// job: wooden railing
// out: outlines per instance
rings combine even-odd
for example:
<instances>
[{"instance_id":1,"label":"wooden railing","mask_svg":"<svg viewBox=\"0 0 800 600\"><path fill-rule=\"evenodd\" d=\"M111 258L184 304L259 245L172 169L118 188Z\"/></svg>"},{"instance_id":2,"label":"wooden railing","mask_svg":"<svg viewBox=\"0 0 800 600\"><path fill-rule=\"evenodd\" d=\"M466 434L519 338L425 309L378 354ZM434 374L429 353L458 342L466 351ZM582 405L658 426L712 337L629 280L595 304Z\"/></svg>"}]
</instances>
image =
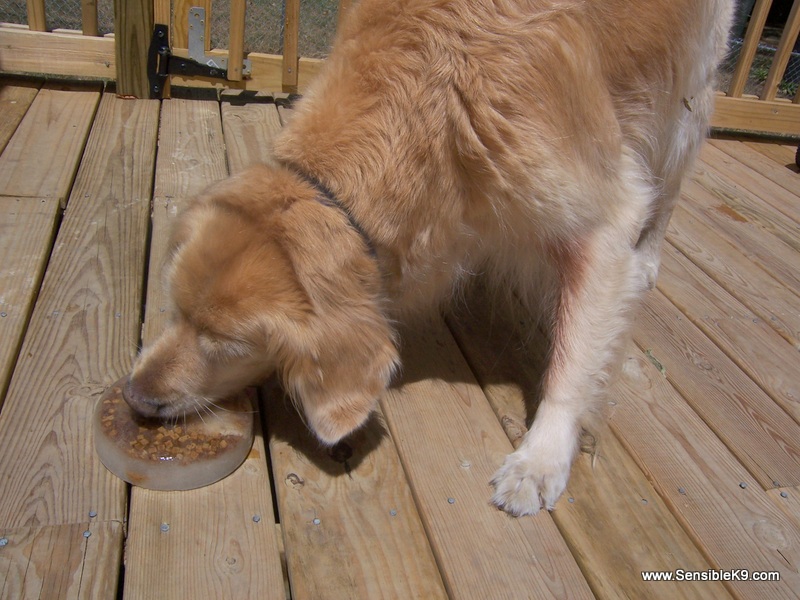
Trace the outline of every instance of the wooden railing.
<instances>
[{"instance_id":1,"label":"wooden railing","mask_svg":"<svg viewBox=\"0 0 800 600\"><path fill-rule=\"evenodd\" d=\"M123 95L147 97L146 53L154 23L173 23L172 50L177 56L188 56L187 14L191 6L205 7L207 16L211 14L212 0L172 0L172 9L170 0L115 0L115 35L99 36L96 0L81 0L82 31L47 30L43 0L28 0L28 26L0 24L0 72L14 72L110 79L116 79L118 92ZM721 128L787 134L800 136L800 92L790 99L777 97L778 86L784 74L800 29L800 0L795 1L760 95L746 95L745 88L763 31L772 0L756 0L730 83L720 92L712 125ZM245 17L246 0L232 0L229 27L229 49L210 49L209 17L206 21L205 46L208 55L229 56L228 82L215 82L207 79L171 76L173 85L210 86L275 91L303 91L319 69L321 60L300 57L298 53L300 0L285 0L282 56L249 52L245 57L253 64L250 77L243 76ZM339 0L339 23L349 8L352 0Z\"/></svg>"},{"instance_id":2,"label":"wooden railing","mask_svg":"<svg viewBox=\"0 0 800 600\"><path fill-rule=\"evenodd\" d=\"M727 89L717 100L717 107L712 123L715 127L795 135L800 135L800 91L795 92L793 99L777 99L779 85L783 78L800 30L800 0L795 0L761 91L759 95L745 95L744 91L773 0L757 0L753 9L735 68Z\"/></svg>"}]
</instances>

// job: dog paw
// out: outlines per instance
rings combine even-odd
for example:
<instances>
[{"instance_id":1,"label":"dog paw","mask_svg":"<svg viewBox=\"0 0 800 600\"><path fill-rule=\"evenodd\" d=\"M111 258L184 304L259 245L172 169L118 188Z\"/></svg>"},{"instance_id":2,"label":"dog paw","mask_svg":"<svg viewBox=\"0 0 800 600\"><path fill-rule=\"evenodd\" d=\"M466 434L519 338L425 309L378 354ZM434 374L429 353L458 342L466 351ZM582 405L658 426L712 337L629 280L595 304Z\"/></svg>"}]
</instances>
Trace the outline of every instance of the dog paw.
<instances>
[{"instance_id":1,"label":"dog paw","mask_svg":"<svg viewBox=\"0 0 800 600\"><path fill-rule=\"evenodd\" d=\"M514 516L535 515L542 507L552 511L556 502L565 489L568 481L572 460L572 452L567 448L558 450L551 448L534 452L524 446L506 457L504 463L494 476L491 483L494 487L493 503L499 508Z\"/></svg>"}]
</instances>

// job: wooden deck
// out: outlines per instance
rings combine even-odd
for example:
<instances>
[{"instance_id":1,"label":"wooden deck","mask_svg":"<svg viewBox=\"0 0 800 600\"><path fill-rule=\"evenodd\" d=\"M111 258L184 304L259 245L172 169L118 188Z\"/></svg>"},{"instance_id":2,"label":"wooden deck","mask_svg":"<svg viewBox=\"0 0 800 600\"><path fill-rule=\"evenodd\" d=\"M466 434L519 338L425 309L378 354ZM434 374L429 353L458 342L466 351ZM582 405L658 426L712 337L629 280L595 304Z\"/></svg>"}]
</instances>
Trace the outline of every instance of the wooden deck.
<instances>
[{"instance_id":1,"label":"wooden deck","mask_svg":"<svg viewBox=\"0 0 800 600\"><path fill-rule=\"evenodd\" d=\"M520 342L518 325L475 295L461 314L406 333L404 379L381 400L382 413L349 443L353 454L328 454L315 443L273 385L261 390L264 428L244 466L218 484L190 492L155 492L127 486L105 470L94 455L89 419L99 393L129 370L140 342L152 340L164 323L166 302L158 274L169 223L186 198L214 180L268 158L268 146L287 109L273 103L205 100L124 100L98 88L0 79L0 559L0 598L354 598L799 598L800 594L800 185L792 145L719 138L708 143L671 223L658 289L650 294L638 320L621 377L609 397L610 426L595 458L583 453L575 464L569 487L553 513L512 520L489 505L491 475L525 430L525 410L542 365L541 341ZM780 581L644 582L642 571L743 574L776 572Z\"/></svg>"}]
</instances>

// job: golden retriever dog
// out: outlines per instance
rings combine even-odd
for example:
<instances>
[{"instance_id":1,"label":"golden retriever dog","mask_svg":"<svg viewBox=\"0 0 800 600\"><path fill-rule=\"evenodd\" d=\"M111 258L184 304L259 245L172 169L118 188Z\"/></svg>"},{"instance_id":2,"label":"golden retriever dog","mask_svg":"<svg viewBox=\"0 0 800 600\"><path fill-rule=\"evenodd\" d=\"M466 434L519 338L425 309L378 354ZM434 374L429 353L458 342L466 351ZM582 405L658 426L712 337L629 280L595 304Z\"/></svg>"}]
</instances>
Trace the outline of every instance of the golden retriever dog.
<instances>
[{"instance_id":1,"label":"golden retriever dog","mask_svg":"<svg viewBox=\"0 0 800 600\"><path fill-rule=\"evenodd\" d=\"M161 337L136 360L126 391L130 404L143 415L170 417L196 410L276 371L312 430L323 444L333 444L363 424L400 366L395 323L416 312L441 308L466 281L482 273L497 289L510 290L529 307L543 312L552 344L535 418L520 447L503 462L493 480L495 505L517 516L552 508L566 485L583 421L600 405L640 297L656 280L661 242L684 176L703 140L712 106L715 69L725 50L733 0L361 0L352 10L321 73L275 143L275 166L257 166L215 185L190 204L177 222L167 273L174 306L173 320Z\"/></svg>"}]
</instances>

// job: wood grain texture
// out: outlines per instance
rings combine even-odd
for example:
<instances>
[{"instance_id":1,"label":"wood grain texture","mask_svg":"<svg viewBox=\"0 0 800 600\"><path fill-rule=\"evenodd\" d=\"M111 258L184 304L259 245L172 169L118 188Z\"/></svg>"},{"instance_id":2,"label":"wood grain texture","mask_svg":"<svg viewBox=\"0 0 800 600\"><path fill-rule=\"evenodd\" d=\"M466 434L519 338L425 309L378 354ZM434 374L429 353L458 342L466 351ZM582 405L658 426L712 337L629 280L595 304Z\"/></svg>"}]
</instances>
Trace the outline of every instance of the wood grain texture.
<instances>
[{"instance_id":1,"label":"wood grain texture","mask_svg":"<svg viewBox=\"0 0 800 600\"><path fill-rule=\"evenodd\" d=\"M224 102L222 106L222 112L225 124L224 133L225 144L230 161L232 173L237 173L248 166L261 163L274 164L271 148L274 138L281 126L277 108L275 104L270 103L236 104Z\"/></svg>"},{"instance_id":2,"label":"wood grain texture","mask_svg":"<svg viewBox=\"0 0 800 600\"><path fill-rule=\"evenodd\" d=\"M773 158L760 151L758 147L743 141L726 139L711 139L708 143L726 153L740 164L744 164L756 174L754 179L761 182L765 178L769 181L781 186L797 197L800 192L800 179L794 159L794 152L790 150L788 156L784 156L784 147L773 143L768 145L780 148L781 152ZM756 185L754 192L760 196L763 186ZM780 157L780 162L775 159Z\"/></svg>"},{"instance_id":3,"label":"wood grain texture","mask_svg":"<svg viewBox=\"0 0 800 600\"><path fill-rule=\"evenodd\" d=\"M661 277L657 286L681 311L717 345L749 376L757 383L787 412L800 422L800 378L796 377L800 370L800 353L770 327L718 285L669 244L665 244L662 253Z\"/></svg>"},{"instance_id":4,"label":"wood grain texture","mask_svg":"<svg viewBox=\"0 0 800 600\"><path fill-rule=\"evenodd\" d=\"M270 449L293 599L384 598L446 598L443 585L394 445L383 424L380 413L375 414L367 426L333 449L323 449L301 420L296 410L275 384L265 391L267 421L270 432Z\"/></svg>"},{"instance_id":5,"label":"wood grain texture","mask_svg":"<svg viewBox=\"0 0 800 600\"><path fill-rule=\"evenodd\" d=\"M800 105L785 101L765 101L748 97L736 97L717 96L715 103L715 108L710 120L711 127L727 130L745 131L800 136Z\"/></svg>"},{"instance_id":6,"label":"wood grain texture","mask_svg":"<svg viewBox=\"0 0 800 600\"><path fill-rule=\"evenodd\" d=\"M122 558L123 524L119 522L90 522L87 514L85 523L65 525L11 529L0 528L0 536L8 542L0 550L0 596L3 600L54 599L113 600L117 595L119 565Z\"/></svg>"},{"instance_id":7,"label":"wood grain texture","mask_svg":"<svg viewBox=\"0 0 800 600\"><path fill-rule=\"evenodd\" d=\"M757 0L752 10L745 35L744 43L741 48L733 76L728 91L728 95L737 98L741 96L750 71L772 2L772 0Z\"/></svg>"},{"instance_id":8,"label":"wood grain texture","mask_svg":"<svg viewBox=\"0 0 800 600\"><path fill-rule=\"evenodd\" d=\"M667 233L667 239L718 284L746 306L796 348L800 348L800 312L797 308L800 301L797 295L743 254L739 248L718 234L714 229L685 211L681 206L674 211Z\"/></svg>"},{"instance_id":9,"label":"wood grain texture","mask_svg":"<svg viewBox=\"0 0 800 600\"><path fill-rule=\"evenodd\" d=\"M0 81L0 153L2 153L37 94L41 85L40 81L33 81L22 79L7 78L3 77ZM3 193L1 187L0 193Z\"/></svg>"},{"instance_id":10,"label":"wood grain texture","mask_svg":"<svg viewBox=\"0 0 800 600\"><path fill-rule=\"evenodd\" d=\"M667 582L657 585L642 580L642 570L674 570L678 568L701 571L709 568L709 564L665 505L634 461L623 449L614 435L606 431L600 436L597 457L582 452L573 465L568 486L552 516L597 598L725 598L729 595L721 584ZM516 446L526 430L525 424L533 411L533 401L546 357L547 344L542 335L530 335L525 324L503 305L493 307L485 293L479 292L468 296L469 315L460 313L448 319L448 323L507 434Z\"/></svg>"},{"instance_id":11,"label":"wood grain texture","mask_svg":"<svg viewBox=\"0 0 800 600\"><path fill-rule=\"evenodd\" d=\"M533 518L514 519L490 505L491 489L488 482L505 457L513 448L443 322L438 319L415 326L414 331L403 331L403 377L380 401L398 450L449 594L457 598L592 597L591 590L549 514L544 512Z\"/></svg>"},{"instance_id":12,"label":"wood grain texture","mask_svg":"<svg viewBox=\"0 0 800 600\"><path fill-rule=\"evenodd\" d=\"M154 5L152 0L114 0L114 20L117 94L145 99L150 97L150 92L147 71L148 52L154 26Z\"/></svg>"},{"instance_id":13,"label":"wood grain texture","mask_svg":"<svg viewBox=\"0 0 800 600\"><path fill-rule=\"evenodd\" d=\"M39 92L0 157L0 194L7 196L43 198L55 198L63 205L69 193L92 122L100 95L97 86L87 87L63 86L48 83Z\"/></svg>"},{"instance_id":14,"label":"wood grain texture","mask_svg":"<svg viewBox=\"0 0 800 600\"><path fill-rule=\"evenodd\" d=\"M665 376L746 468L765 490L772 488L777 480L783 485L797 485L800 480L800 425L794 421L688 319L657 290L648 297L637 320L634 336L636 344L664 369Z\"/></svg>"},{"instance_id":15,"label":"wood grain texture","mask_svg":"<svg viewBox=\"0 0 800 600\"><path fill-rule=\"evenodd\" d=\"M787 167L796 174L800 170L795 163L797 144L793 144L759 140L747 140L742 142L746 146L753 149L766 156L781 166Z\"/></svg>"},{"instance_id":16,"label":"wood grain texture","mask_svg":"<svg viewBox=\"0 0 800 600\"><path fill-rule=\"evenodd\" d=\"M645 473L655 488L716 569L748 569L752 571L780 571L780 582L731 582L725 585L736 598L800 598L800 534L784 514L767 499L762 489L711 430L705 425L642 352L631 347L624 362L622 374L611 392L617 401L611 416L612 428Z\"/></svg>"},{"instance_id":17,"label":"wood grain texture","mask_svg":"<svg viewBox=\"0 0 800 600\"><path fill-rule=\"evenodd\" d=\"M129 526L130 532L126 547L125 598L150 600L157 591L157 596L166 600L235 598L284 599L284 583L279 554L264 441L260 429L256 426L256 437L252 450L242 466L221 481L199 489L177 492L160 492L133 487L132 491Z\"/></svg>"},{"instance_id":18,"label":"wood grain texture","mask_svg":"<svg viewBox=\"0 0 800 600\"><path fill-rule=\"evenodd\" d=\"M66 33L50 32L45 33L0 26L0 63L5 73L17 73L112 79L116 78L115 38L84 36Z\"/></svg>"},{"instance_id":19,"label":"wood grain texture","mask_svg":"<svg viewBox=\"0 0 800 600\"><path fill-rule=\"evenodd\" d=\"M773 502L794 524L796 531L800 532L800 486L794 486L792 487L779 487L767 491L766 494Z\"/></svg>"},{"instance_id":20,"label":"wood grain texture","mask_svg":"<svg viewBox=\"0 0 800 600\"><path fill-rule=\"evenodd\" d=\"M796 267L800 258L797 252L772 235L758 224L753 223L726 204L724 200L692 180L686 180L683 187L683 201L678 208L683 207L695 218L706 223L720 235L738 247L750 261L756 264L781 282L796 295L800 295L800 272Z\"/></svg>"},{"instance_id":21,"label":"wood grain texture","mask_svg":"<svg viewBox=\"0 0 800 600\"><path fill-rule=\"evenodd\" d=\"M243 77L244 43L245 31L246 4L245 0L232 0L230 4L229 39L229 50L227 79L230 81L241 81Z\"/></svg>"},{"instance_id":22,"label":"wood grain texture","mask_svg":"<svg viewBox=\"0 0 800 600\"><path fill-rule=\"evenodd\" d=\"M180 492L163 492L132 488L125 586L125 598L152 598L154 580L159 582L158 596L162 598L284 598L284 584L278 548L264 441L258 426L253 448L242 466L225 479L204 488ZM172 99L162 102L158 160L156 167L149 279L143 340L144 344L152 343L163 329L169 316L169 303L161 275L161 270L168 247L171 226L179 210L208 185L227 174L219 103L208 101ZM162 532L161 524L168 524L170 530Z\"/></svg>"},{"instance_id":23,"label":"wood grain texture","mask_svg":"<svg viewBox=\"0 0 800 600\"><path fill-rule=\"evenodd\" d=\"M283 53L282 88L284 92L292 92L297 91L298 77L298 47L300 12L300 0L286 0L285 5Z\"/></svg>"},{"instance_id":24,"label":"wood grain texture","mask_svg":"<svg viewBox=\"0 0 800 600\"><path fill-rule=\"evenodd\" d=\"M704 146L702 153L702 160L713 171L715 176L747 192L738 196L747 200L747 204L753 213L760 214L771 222L777 220L790 231L794 228L795 236L800 228L800 184L796 175L785 170L784 175L792 175L795 182L793 189L789 190L768 178L764 178L760 174L719 148L713 142ZM746 212L741 212L747 216Z\"/></svg>"},{"instance_id":25,"label":"wood grain texture","mask_svg":"<svg viewBox=\"0 0 800 600\"><path fill-rule=\"evenodd\" d=\"M3 342L0 346L0 404L1 408L27 325L40 285L56 231L59 212L58 201L54 198L12 198L0 196L0 291L0 338Z\"/></svg>"},{"instance_id":26,"label":"wood grain texture","mask_svg":"<svg viewBox=\"0 0 800 600\"><path fill-rule=\"evenodd\" d=\"M61 226L0 419L0 456L15 458L0 462L0 526L11 528L80 523L91 508L97 512L99 521L124 521L126 497L124 484L108 473L95 456L89 424L97 397L103 389L129 369L139 336L139 319L158 112L158 101L123 101L107 93L102 99L95 126L86 147L65 217Z\"/></svg>"}]
</instances>

